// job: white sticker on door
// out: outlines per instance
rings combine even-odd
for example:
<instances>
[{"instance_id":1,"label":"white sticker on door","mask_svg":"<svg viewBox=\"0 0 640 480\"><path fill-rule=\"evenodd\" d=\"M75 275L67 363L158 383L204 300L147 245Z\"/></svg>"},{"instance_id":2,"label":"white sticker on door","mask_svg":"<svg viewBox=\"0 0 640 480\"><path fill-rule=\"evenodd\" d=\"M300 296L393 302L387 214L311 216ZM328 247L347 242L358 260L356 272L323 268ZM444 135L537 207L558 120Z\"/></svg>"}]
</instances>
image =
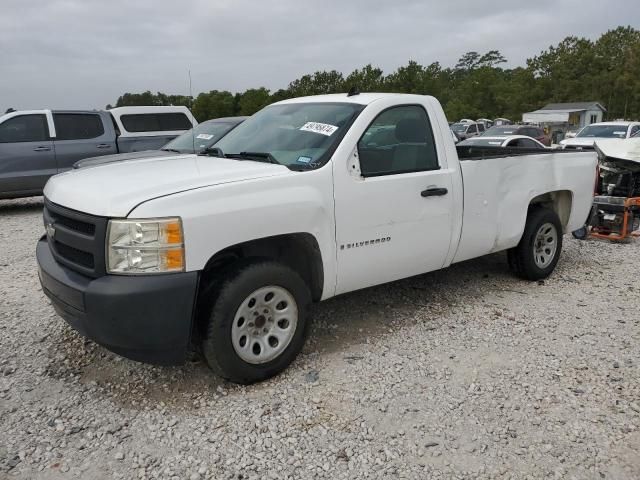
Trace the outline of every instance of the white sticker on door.
<instances>
[{"instance_id":1,"label":"white sticker on door","mask_svg":"<svg viewBox=\"0 0 640 480\"><path fill-rule=\"evenodd\" d=\"M339 127L333 125L315 122L308 122L302 126L299 130L312 132L320 134L327 136L331 136Z\"/></svg>"}]
</instances>

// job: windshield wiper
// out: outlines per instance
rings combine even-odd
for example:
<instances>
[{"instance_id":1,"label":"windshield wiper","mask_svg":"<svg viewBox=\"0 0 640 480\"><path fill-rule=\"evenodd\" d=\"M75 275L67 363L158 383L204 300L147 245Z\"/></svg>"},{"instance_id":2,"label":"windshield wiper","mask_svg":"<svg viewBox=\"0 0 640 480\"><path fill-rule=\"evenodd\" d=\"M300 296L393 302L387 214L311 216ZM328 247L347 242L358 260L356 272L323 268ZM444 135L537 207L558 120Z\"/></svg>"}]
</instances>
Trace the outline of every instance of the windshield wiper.
<instances>
[{"instance_id":1,"label":"windshield wiper","mask_svg":"<svg viewBox=\"0 0 640 480\"><path fill-rule=\"evenodd\" d=\"M244 159L257 161L274 164L282 164L269 153L267 152L241 152L237 154L225 154L224 157L229 158Z\"/></svg>"},{"instance_id":2,"label":"windshield wiper","mask_svg":"<svg viewBox=\"0 0 640 480\"><path fill-rule=\"evenodd\" d=\"M216 157L225 158L226 156L219 147L209 146L199 153L199 155L215 156Z\"/></svg>"}]
</instances>

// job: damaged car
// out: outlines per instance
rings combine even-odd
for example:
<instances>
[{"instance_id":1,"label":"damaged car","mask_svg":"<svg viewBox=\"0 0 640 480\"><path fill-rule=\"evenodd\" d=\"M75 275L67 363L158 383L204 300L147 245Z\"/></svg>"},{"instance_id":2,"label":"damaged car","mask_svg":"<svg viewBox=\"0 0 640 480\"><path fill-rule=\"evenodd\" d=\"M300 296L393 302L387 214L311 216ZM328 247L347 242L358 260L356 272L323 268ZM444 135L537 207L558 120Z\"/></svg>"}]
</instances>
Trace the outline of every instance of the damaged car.
<instances>
[{"instance_id":1,"label":"damaged car","mask_svg":"<svg viewBox=\"0 0 640 480\"><path fill-rule=\"evenodd\" d=\"M599 164L599 172L593 206L586 226L574 232L574 238L585 239L589 234L594 237L612 240L623 240L631 236L639 236L640 222L640 138L635 137L623 141L609 140L603 140L596 143L595 148L598 154Z\"/></svg>"}]
</instances>

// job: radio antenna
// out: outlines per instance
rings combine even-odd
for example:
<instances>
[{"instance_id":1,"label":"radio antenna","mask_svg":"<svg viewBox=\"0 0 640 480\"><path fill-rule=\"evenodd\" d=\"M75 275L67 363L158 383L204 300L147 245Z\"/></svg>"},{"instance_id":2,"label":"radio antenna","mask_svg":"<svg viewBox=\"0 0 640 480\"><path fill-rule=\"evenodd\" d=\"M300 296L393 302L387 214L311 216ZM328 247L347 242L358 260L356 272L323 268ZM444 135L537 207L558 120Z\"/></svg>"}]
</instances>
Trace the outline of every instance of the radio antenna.
<instances>
[{"instance_id":1,"label":"radio antenna","mask_svg":"<svg viewBox=\"0 0 640 480\"><path fill-rule=\"evenodd\" d=\"M193 104L192 83L192 81L191 72L189 68L188 72L189 84L189 109L192 116L193 116L192 108ZM194 155L196 153L195 144L195 135L194 128L193 124L191 129L192 135L192 143L193 151Z\"/></svg>"}]
</instances>

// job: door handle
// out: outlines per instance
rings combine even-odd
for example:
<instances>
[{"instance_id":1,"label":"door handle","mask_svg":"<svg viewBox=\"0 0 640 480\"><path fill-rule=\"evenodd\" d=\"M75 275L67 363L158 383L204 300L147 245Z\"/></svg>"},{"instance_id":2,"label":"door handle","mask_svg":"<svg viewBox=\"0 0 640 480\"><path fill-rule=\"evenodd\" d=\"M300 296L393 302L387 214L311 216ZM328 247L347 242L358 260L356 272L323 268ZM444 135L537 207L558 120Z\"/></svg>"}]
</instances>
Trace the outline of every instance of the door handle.
<instances>
[{"instance_id":1,"label":"door handle","mask_svg":"<svg viewBox=\"0 0 640 480\"><path fill-rule=\"evenodd\" d=\"M429 188L421 192L421 196L424 197L439 196L443 196L447 194L448 192L447 188Z\"/></svg>"},{"instance_id":2,"label":"door handle","mask_svg":"<svg viewBox=\"0 0 640 480\"><path fill-rule=\"evenodd\" d=\"M111 148L111 145L109 144L99 144L95 146L98 148L101 149Z\"/></svg>"},{"instance_id":3,"label":"door handle","mask_svg":"<svg viewBox=\"0 0 640 480\"><path fill-rule=\"evenodd\" d=\"M39 146L35 148L32 150L36 152L50 151L51 149L50 147L44 146Z\"/></svg>"}]
</instances>

